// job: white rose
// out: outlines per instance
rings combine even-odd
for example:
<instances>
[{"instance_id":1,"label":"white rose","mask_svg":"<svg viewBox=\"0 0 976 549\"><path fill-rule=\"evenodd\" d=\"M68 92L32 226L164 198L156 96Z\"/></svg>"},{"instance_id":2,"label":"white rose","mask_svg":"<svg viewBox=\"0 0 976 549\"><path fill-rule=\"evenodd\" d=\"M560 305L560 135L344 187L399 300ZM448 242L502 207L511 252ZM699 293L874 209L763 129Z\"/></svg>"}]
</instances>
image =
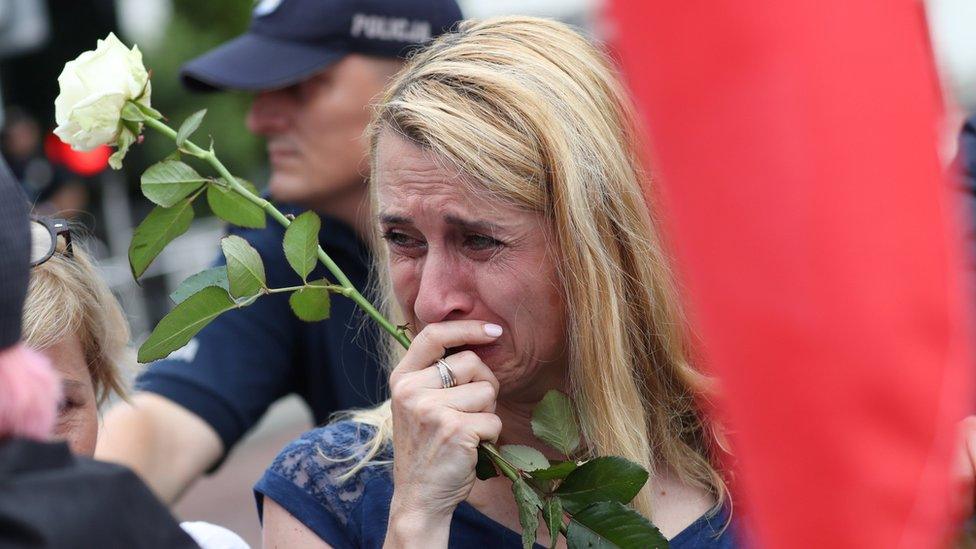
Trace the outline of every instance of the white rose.
<instances>
[{"instance_id":1,"label":"white rose","mask_svg":"<svg viewBox=\"0 0 976 549\"><path fill-rule=\"evenodd\" d=\"M130 51L112 32L103 40L99 40L95 51L86 51L74 60L67 63L58 79L60 92L55 101L55 112L57 127L54 132L59 138L76 150L90 150L102 145L115 143L122 128L121 112L127 100L136 100L146 106L150 106L150 89L148 72L143 65L141 52L134 46Z\"/></svg>"}]
</instances>

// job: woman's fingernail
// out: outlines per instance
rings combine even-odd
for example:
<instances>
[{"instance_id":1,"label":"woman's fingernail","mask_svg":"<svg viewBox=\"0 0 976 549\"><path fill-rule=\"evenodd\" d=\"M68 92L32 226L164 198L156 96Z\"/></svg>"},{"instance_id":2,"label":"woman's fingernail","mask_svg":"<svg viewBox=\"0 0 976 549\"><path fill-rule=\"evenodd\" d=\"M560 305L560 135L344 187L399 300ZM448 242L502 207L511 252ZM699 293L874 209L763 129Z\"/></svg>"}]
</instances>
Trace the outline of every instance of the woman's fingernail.
<instances>
[{"instance_id":1,"label":"woman's fingernail","mask_svg":"<svg viewBox=\"0 0 976 549\"><path fill-rule=\"evenodd\" d=\"M496 324L488 323L483 326L485 333L489 336L493 337L497 337L501 335L503 331L502 327Z\"/></svg>"}]
</instances>

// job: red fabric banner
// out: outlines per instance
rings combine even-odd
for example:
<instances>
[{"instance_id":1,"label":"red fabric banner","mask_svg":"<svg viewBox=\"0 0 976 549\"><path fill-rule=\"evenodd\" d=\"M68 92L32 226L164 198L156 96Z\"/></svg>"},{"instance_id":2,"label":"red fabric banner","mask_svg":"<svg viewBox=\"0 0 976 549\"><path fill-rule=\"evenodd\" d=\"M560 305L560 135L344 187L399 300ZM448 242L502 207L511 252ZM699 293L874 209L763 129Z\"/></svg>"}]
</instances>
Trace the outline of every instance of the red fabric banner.
<instances>
[{"instance_id":1,"label":"red fabric banner","mask_svg":"<svg viewBox=\"0 0 976 549\"><path fill-rule=\"evenodd\" d=\"M957 518L958 498L953 498L948 471L958 420L970 410L973 359L968 312L976 303L964 288L960 209L944 179L937 152L940 100L921 2L904 0L753 0L617 1L611 5L611 26L624 71L649 126L652 163L670 245L676 255L707 368L719 378L724 395L721 407L735 450L737 512L760 547L943 547Z\"/></svg>"}]
</instances>

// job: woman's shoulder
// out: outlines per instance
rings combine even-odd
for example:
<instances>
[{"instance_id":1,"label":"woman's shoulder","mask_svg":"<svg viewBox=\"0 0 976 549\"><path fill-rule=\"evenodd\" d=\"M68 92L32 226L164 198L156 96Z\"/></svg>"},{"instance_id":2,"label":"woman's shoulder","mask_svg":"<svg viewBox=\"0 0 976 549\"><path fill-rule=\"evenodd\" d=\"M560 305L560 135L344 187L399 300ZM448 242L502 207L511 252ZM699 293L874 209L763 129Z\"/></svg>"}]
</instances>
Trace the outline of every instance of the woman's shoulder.
<instances>
[{"instance_id":1,"label":"woman's shoulder","mask_svg":"<svg viewBox=\"0 0 976 549\"><path fill-rule=\"evenodd\" d=\"M310 455L327 456L333 460L351 461L356 462L356 458L363 456L372 442L377 430L375 426L348 419L333 422L321 427L315 428L305 432L286 446L279 455L275 462L297 456L306 457ZM381 447L379 453L385 456L385 448Z\"/></svg>"},{"instance_id":2,"label":"woman's shoulder","mask_svg":"<svg viewBox=\"0 0 976 549\"><path fill-rule=\"evenodd\" d=\"M270 497L301 520L299 508L309 506L327 509L340 524L345 525L362 498L367 484L375 478L389 478L392 454L386 446L380 446L378 452L363 463L371 450L376 428L372 426L344 419L306 432L286 446L275 459L254 488L259 496Z\"/></svg>"},{"instance_id":3,"label":"woman's shoulder","mask_svg":"<svg viewBox=\"0 0 976 549\"><path fill-rule=\"evenodd\" d=\"M269 469L290 479L300 480L307 484L323 484L328 485L362 480L386 471L392 456L386 445L382 445L363 467L357 467L370 452L376 430L373 426L349 420L342 420L306 432L283 448Z\"/></svg>"}]
</instances>

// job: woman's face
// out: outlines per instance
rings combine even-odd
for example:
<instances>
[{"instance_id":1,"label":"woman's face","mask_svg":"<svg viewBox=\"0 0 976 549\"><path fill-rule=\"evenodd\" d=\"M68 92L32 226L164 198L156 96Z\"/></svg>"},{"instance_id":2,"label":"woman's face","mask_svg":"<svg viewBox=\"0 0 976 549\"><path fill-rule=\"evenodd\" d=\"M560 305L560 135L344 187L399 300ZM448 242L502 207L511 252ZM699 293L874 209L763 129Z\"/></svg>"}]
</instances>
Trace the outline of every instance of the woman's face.
<instances>
[{"instance_id":1,"label":"woman's face","mask_svg":"<svg viewBox=\"0 0 976 549\"><path fill-rule=\"evenodd\" d=\"M563 388L566 369L565 309L554 259L547 243L550 232L543 215L518 208L465 186L456 171L442 169L428 152L389 131L384 131L377 144L376 173L380 227L390 255L390 267L396 297L415 333L431 323L451 320L472 319L495 323L504 327L504 333L494 344L464 347L477 353L499 379L502 397L535 402L550 388Z\"/></svg>"},{"instance_id":2,"label":"woman's face","mask_svg":"<svg viewBox=\"0 0 976 549\"><path fill-rule=\"evenodd\" d=\"M63 396L58 411L58 417L54 433L56 439L66 441L73 453L91 457L94 453L98 428L97 404L92 380L81 343L77 335L72 335L63 339L56 344L42 351L59 374L62 381Z\"/></svg>"}]
</instances>

